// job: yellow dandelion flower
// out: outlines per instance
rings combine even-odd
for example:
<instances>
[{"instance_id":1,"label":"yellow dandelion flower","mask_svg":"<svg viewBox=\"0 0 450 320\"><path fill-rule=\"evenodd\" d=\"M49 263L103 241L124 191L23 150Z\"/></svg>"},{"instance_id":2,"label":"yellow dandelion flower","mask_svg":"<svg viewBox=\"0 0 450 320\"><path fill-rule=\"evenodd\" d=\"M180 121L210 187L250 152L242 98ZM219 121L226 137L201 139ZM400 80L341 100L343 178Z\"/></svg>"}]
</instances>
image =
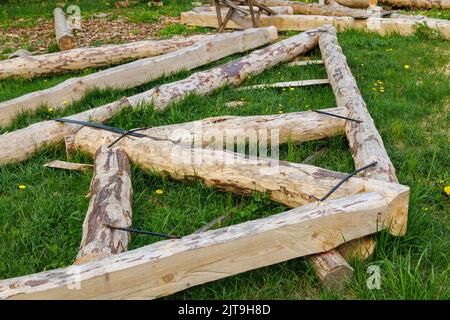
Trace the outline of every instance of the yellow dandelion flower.
<instances>
[{"instance_id":1,"label":"yellow dandelion flower","mask_svg":"<svg viewBox=\"0 0 450 320\"><path fill-rule=\"evenodd\" d=\"M21 190L27 189L26 188L26 186L22 184L17 187Z\"/></svg>"},{"instance_id":2,"label":"yellow dandelion flower","mask_svg":"<svg viewBox=\"0 0 450 320\"><path fill-rule=\"evenodd\" d=\"M164 190L159 189L155 190L155 194L160 195L161 195L165 192L162 191Z\"/></svg>"},{"instance_id":3,"label":"yellow dandelion flower","mask_svg":"<svg viewBox=\"0 0 450 320\"><path fill-rule=\"evenodd\" d=\"M444 188L444 192L448 195L450 196L450 186L447 186Z\"/></svg>"},{"instance_id":4,"label":"yellow dandelion flower","mask_svg":"<svg viewBox=\"0 0 450 320\"><path fill-rule=\"evenodd\" d=\"M63 101L63 104L66 105L68 104L68 101L64 100L66 101Z\"/></svg>"},{"instance_id":5,"label":"yellow dandelion flower","mask_svg":"<svg viewBox=\"0 0 450 320\"><path fill-rule=\"evenodd\" d=\"M283 114L283 110L279 110L278 112L279 114Z\"/></svg>"},{"instance_id":6,"label":"yellow dandelion flower","mask_svg":"<svg viewBox=\"0 0 450 320\"><path fill-rule=\"evenodd\" d=\"M408 65L404 65L404 69L410 69L410 66Z\"/></svg>"},{"instance_id":7,"label":"yellow dandelion flower","mask_svg":"<svg viewBox=\"0 0 450 320\"><path fill-rule=\"evenodd\" d=\"M49 109L48 107L48 112L50 112L50 113L54 111L54 108L50 107Z\"/></svg>"}]
</instances>

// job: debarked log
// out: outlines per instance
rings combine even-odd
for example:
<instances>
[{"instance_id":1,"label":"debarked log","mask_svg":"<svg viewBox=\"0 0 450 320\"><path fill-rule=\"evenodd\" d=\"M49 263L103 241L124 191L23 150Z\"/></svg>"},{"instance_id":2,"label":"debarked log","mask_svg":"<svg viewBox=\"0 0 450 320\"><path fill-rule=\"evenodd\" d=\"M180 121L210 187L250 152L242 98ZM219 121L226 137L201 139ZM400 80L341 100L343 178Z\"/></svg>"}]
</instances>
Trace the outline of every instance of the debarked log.
<instances>
[{"instance_id":1,"label":"debarked log","mask_svg":"<svg viewBox=\"0 0 450 320\"><path fill-rule=\"evenodd\" d=\"M139 94L71 116L66 118L82 121L103 122L127 107L135 108L147 103L152 103L155 108L163 110L170 104L181 100L190 94L207 95L227 84L239 86L249 75L255 75L278 64L291 60L297 56L308 51L317 45L319 29L314 29L279 42L260 50L255 51L248 55L220 66L208 70L195 73L186 79L166 84ZM46 145L62 142L65 136L69 135L79 129L81 125L65 124L54 121L43 121L13 132L0 135L0 164L4 164L24 160Z\"/></svg>"},{"instance_id":2,"label":"debarked log","mask_svg":"<svg viewBox=\"0 0 450 320\"><path fill-rule=\"evenodd\" d=\"M276 215L198 234L193 234L180 239L160 241L154 244L80 265L0 281L0 299L149 299L164 296L197 285L265 266L296 258L329 250L346 241L377 232L385 219L387 203L383 197L376 193L364 193L356 195L307 205Z\"/></svg>"},{"instance_id":3,"label":"debarked log","mask_svg":"<svg viewBox=\"0 0 450 320\"><path fill-rule=\"evenodd\" d=\"M65 17L64 11L59 7L54 9L54 24L56 37L56 41L59 48L61 51L72 49L77 47L77 43L72 31L68 26L67 21Z\"/></svg>"},{"instance_id":4,"label":"debarked log","mask_svg":"<svg viewBox=\"0 0 450 320\"><path fill-rule=\"evenodd\" d=\"M118 147L101 146L95 154L94 169L94 174L91 182L90 191L91 198L88 210L83 225L83 230L81 243L75 264L81 264L110 255L127 251L130 234L124 231L112 229L108 226L130 228L132 223L132 198L133 192L131 180L130 163L128 157L124 151Z\"/></svg>"},{"instance_id":5,"label":"debarked log","mask_svg":"<svg viewBox=\"0 0 450 320\"><path fill-rule=\"evenodd\" d=\"M29 78L59 74L90 68L95 68L107 66L144 58L155 56L171 52L185 47L194 45L196 42L212 38L212 35L195 35L188 37L175 37L171 39L159 40L147 40L122 44L112 45L107 45L99 47L80 48L59 52L30 56L23 56L8 60L0 61L0 79L12 77L19 77Z\"/></svg>"},{"instance_id":6,"label":"debarked log","mask_svg":"<svg viewBox=\"0 0 450 320\"><path fill-rule=\"evenodd\" d=\"M221 59L227 56L259 47L277 38L277 32L275 28L250 29L242 31L218 35L197 43L192 46L180 49L160 56L147 58L121 65L78 78L71 78L51 88L27 94L11 100L0 103L0 126L8 126L21 111L33 111L43 105L49 105L55 108L62 108L75 101L81 100L89 90L110 88L123 90L141 85L157 78L184 70L189 70Z\"/></svg>"}]
</instances>

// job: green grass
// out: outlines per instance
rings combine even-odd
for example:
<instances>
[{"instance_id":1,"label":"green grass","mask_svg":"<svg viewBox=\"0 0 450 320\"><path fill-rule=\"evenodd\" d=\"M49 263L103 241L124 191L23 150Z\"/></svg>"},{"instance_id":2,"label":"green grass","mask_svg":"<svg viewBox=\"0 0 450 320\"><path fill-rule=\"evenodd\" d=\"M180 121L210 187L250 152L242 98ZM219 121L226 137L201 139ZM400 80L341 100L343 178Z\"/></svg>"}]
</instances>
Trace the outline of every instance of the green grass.
<instances>
[{"instance_id":1,"label":"green grass","mask_svg":"<svg viewBox=\"0 0 450 320\"><path fill-rule=\"evenodd\" d=\"M449 197L442 191L446 185L450 185L448 141L450 83L448 77L449 43L420 33L413 37L383 36L353 32L339 33L339 39L351 69L396 169L400 182L411 187L408 233L403 237L394 237L385 232L373 236L377 243L375 255L368 261L350 261L356 273L348 289L340 291L330 291L322 288L306 259L298 259L245 273L183 291L167 298L177 299L449 299ZM43 164L56 159L65 160L64 145L49 148L23 163L0 166L0 279L18 276L70 265L75 257L81 237L81 227L89 201L85 196L89 188L91 172L73 172L42 168ZM231 212L232 218L225 226L285 211L285 207L258 193L251 197L237 196L206 187L198 181L179 182L133 168L134 207L133 226L165 233L187 235L222 213ZM271 90L238 91L230 87L218 90L208 97L191 96L160 113L144 107L134 111L126 110L109 121L110 125L127 128L178 123L226 114L239 115L275 114L280 110L288 112L336 106L334 96L329 86L297 88L293 91ZM312 153L325 147L327 152L313 160L313 165L349 173L354 167L346 139L340 136L330 139L298 144L289 143L280 147L281 159L299 163ZM181 72L126 91L107 90L91 92L82 100L64 111L50 112L44 107L35 114L23 114L11 127L0 129L1 134L39 121L78 112L169 82L184 78L193 72ZM327 77L323 66L289 67L281 65L246 80L245 84L253 84ZM37 90L52 86L76 74L33 80L0 80L0 102ZM367 290L367 267L378 264L382 273L381 290ZM159 239L133 235L131 249L151 243ZM224 107L224 102L240 99L247 101L246 107L231 109ZM83 154L75 154L71 161L90 163L91 159ZM237 55L198 69L203 70L237 57ZM317 49L310 54L317 59L321 55ZM157 189L165 191L161 196L154 193ZM384 92L380 92L379 81L383 82ZM21 184L26 186L25 190L18 190ZM80 74L87 74L95 70L87 70ZM167 36L178 31L169 30Z\"/></svg>"}]
</instances>

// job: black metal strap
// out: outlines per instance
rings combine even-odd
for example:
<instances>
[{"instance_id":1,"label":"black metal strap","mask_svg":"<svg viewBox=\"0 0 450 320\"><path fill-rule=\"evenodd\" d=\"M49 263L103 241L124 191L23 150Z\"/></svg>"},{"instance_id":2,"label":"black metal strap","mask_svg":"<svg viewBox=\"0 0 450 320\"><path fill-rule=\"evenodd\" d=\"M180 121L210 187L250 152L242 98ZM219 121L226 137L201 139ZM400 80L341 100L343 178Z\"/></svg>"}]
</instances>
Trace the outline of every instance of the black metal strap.
<instances>
[{"instance_id":1,"label":"black metal strap","mask_svg":"<svg viewBox=\"0 0 450 320\"><path fill-rule=\"evenodd\" d=\"M374 166L378 163L375 161L361 168L356 170L345 177L337 184L324 196L320 199L319 200L319 201L323 201L329 197L332 194L346 181L360 172L361 172L369 168L370 167Z\"/></svg>"},{"instance_id":2,"label":"black metal strap","mask_svg":"<svg viewBox=\"0 0 450 320\"><path fill-rule=\"evenodd\" d=\"M359 123L361 123L364 121L360 120L351 118L335 114L324 111L318 110L311 110L311 111L322 114L339 118L347 120L352 121Z\"/></svg>"},{"instance_id":3,"label":"black metal strap","mask_svg":"<svg viewBox=\"0 0 450 320\"><path fill-rule=\"evenodd\" d=\"M181 140L175 141L168 139L151 136L136 132L138 131L150 129L150 127L127 130L120 128L113 127L102 124L91 122L77 120L64 118L56 118L52 120L60 122L76 124L103 130L109 131L114 133L121 134L121 136L111 143L109 147L113 146L115 144L126 136L132 136L140 138L148 138L159 141L169 141L173 143L179 143Z\"/></svg>"},{"instance_id":4,"label":"black metal strap","mask_svg":"<svg viewBox=\"0 0 450 320\"><path fill-rule=\"evenodd\" d=\"M182 238L179 236L169 235L165 234L147 231L142 230L138 229L121 227L114 226L107 224L104 225L112 229L129 232L132 233L145 234L145 235L161 237L171 239L177 239Z\"/></svg>"}]
</instances>

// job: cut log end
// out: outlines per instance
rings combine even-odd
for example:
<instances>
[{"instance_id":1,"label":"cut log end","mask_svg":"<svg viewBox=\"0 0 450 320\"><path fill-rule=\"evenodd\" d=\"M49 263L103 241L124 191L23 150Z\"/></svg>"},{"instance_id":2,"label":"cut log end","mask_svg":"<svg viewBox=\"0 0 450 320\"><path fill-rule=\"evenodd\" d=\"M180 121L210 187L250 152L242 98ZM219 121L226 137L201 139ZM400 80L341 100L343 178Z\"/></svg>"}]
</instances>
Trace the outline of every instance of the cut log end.
<instances>
[{"instance_id":1,"label":"cut log end","mask_svg":"<svg viewBox=\"0 0 450 320\"><path fill-rule=\"evenodd\" d=\"M353 274L353 269L343 257L335 250L330 250L330 251L317 255L308 257L313 267L323 286L329 289L340 289L345 287L352 278Z\"/></svg>"},{"instance_id":2,"label":"cut log end","mask_svg":"<svg viewBox=\"0 0 450 320\"><path fill-rule=\"evenodd\" d=\"M75 37L73 36L65 35L58 40L58 47L62 50L68 50L73 49L77 47L77 42Z\"/></svg>"}]
</instances>

